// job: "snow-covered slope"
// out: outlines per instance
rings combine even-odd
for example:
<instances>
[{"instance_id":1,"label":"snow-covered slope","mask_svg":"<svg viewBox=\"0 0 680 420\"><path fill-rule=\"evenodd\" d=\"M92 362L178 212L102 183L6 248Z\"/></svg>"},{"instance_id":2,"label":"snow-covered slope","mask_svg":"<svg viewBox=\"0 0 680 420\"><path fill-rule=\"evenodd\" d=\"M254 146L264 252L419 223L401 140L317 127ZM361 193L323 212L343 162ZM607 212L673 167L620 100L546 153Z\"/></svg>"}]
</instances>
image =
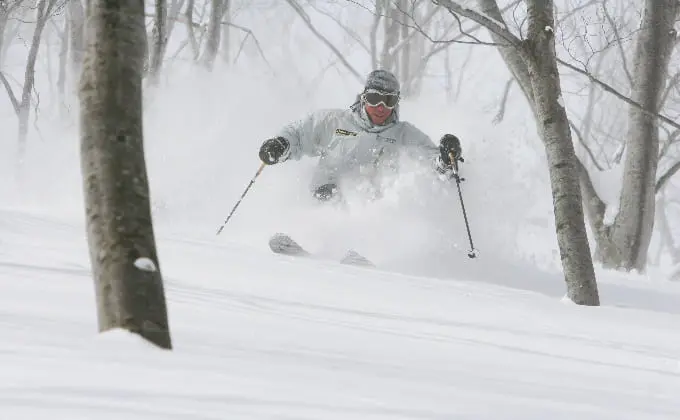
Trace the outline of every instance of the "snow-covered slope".
<instances>
[{"instance_id":1,"label":"snow-covered slope","mask_svg":"<svg viewBox=\"0 0 680 420\"><path fill-rule=\"evenodd\" d=\"M614 278L603 286L603 307L588 308L566 303L557 296L494 284L474 278L425 278L378 270L342 266L329 260L308 260L272 255L262 246L245 245L197 227L193 236L163 224L157 229L175 350L169 353L152 348L136 337L120 331L97 335L93 292L83 228L77 218L58 220L41 212L6 210L0 214L0 369L1 373L0 418L5 419L469 419L680 419L680 351L678 290L645 285L638 301L629 296L628 305L647 309L607 307L608 297L621 290ZM675 307L653 304L657 299L675 302ZM479 260L467 263L493 265L493 260Z\"/></svg>"},{"instance_id":2,"label":"snow-covered slope","mask_svg":"<svg viewBox=\"0 0 680 420\"><path fill-rule=\"evenodd\" d=\"M167 61L162 89L145 91L145 144L161 268L165 281L174 351L163 352L120 330L98 335L94 293L85 238L78 147L77 101L71 96L64 111L43 68L37 73L41 112L32 124L22 173L16 173L15 113L8 101L0 101L0 183L0 420L185 419L525 419L680 419L680 285L666 282L667 267L655 264L645 276L597 272L603 307L589 309L564 302L544 153L525 101L518 92L511 97L504 122L491 126L508 72L492 49L478 49L469 63L465 51L451 47L462 85L454 104L442 98L443 77L432 76L418 101L404 100L401 115L436 140L445 132L461 137L465 154L463 194L479 259L470 261L465 255L468 245L456 189L415 168L390 184L382 201L363 206L358 199L346 210L321 208L309 198L306 181L312 160L265 169L222 235L214 234L258 167L257 147L285 124L319 108L348 107L361 87L355 79L328 67L328 52L299 20L288 48L282 48L279 27L290 21L271 8L253 8L254 23L239 15L239 24L255 29L277 74L271 78L259 55L246 50L239 65L204 74L183 57ZM269 234L285 230L324 259L298 260L271 254L265 245ZM333 262L351 246L376 262L380 269L348 267ZM3 70L22 78L26 44L16 41ZM614 187L605 179L598 187Z\"/></svg>"}]
</instances>

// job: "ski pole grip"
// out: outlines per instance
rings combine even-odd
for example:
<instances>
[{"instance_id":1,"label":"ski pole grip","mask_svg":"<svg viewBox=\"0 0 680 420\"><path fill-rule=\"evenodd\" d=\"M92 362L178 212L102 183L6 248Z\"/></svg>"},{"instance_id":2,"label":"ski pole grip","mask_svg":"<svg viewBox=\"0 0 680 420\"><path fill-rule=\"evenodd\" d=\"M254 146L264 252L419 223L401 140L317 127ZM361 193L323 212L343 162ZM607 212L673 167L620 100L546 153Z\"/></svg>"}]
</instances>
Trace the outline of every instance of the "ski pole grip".
<instances>
[{"instance_id":1,"label":"ski pole grip","mask_svg":"<svg viewBox=\"0 0 680 420\"><path fill-rule=\"evenodd\" d=\"M458 173L458 159L456 159L454 153L450 150L449 155L449 156L453 170L454 175L457 181L463 180L459 178Z\"/></svg>"}]
</instances>

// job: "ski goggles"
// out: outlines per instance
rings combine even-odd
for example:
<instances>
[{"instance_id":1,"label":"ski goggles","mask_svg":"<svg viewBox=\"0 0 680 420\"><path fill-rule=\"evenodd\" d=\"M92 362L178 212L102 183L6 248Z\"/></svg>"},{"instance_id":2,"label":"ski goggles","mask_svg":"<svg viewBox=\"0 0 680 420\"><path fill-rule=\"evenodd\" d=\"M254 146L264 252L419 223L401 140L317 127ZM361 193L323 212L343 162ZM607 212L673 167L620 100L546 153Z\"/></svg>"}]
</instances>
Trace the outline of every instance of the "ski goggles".
<instances>
[{"instance_id":1,"label":"ski goggles","mask_svg":"<svg viewBox=\"0 0 680 420\"><path fill-rule=\"evenodd\" d=\"M388 109L392 109L398 104L399 100L399 95L395 93L387 93L375 90L367 90L362 94L362 98L364 102L373 107L377 106L381 104Z\"/></svg>"}]
</instances>

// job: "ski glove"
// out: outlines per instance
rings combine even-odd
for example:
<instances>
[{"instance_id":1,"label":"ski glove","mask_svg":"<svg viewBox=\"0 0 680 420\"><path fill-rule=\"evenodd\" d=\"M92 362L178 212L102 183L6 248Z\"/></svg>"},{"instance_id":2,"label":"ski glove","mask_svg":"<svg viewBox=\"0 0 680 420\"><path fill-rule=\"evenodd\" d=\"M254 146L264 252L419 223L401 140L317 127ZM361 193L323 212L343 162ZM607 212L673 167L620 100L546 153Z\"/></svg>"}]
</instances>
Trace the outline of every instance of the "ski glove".
<instances>
[{"instance_id":1,"label":"ski glove","mask_svg":"<svg viewBox=\"0 0 680 420\"><path fill-rule=\"evenodd\" d=\"M331 200L338 192L338 188L336 184L324 184L317 188L314 193L314 197L323 202Z\"/></svg>"},{"instance_id":2,"label":"ski glove","mask_svg":"<svg viewBox=\"0 0 680 420\"><path fill-rule=\"evenodd\" d=\"M440 140L439 151L440 149L441 161L445 166L450 166L454 163L451 160L451 154L453 155L454 159L463 162L462 154L462 150L461 146L460 141L455 135L449 134L445 134Z\"/></svg>"},{"instance_id":3,"label":"ski glove","mask_svg":"<svg viewBox=\"0 0 680 420\"><path fill-rule=\"evenodd\" d=\"M271 165L285 161L288 157L290 153L290 143L284 137L275 137L277 138L272 138L265 141L260 148L259 155L260 160L267 165Z\"/></svg>"}]
</instances>

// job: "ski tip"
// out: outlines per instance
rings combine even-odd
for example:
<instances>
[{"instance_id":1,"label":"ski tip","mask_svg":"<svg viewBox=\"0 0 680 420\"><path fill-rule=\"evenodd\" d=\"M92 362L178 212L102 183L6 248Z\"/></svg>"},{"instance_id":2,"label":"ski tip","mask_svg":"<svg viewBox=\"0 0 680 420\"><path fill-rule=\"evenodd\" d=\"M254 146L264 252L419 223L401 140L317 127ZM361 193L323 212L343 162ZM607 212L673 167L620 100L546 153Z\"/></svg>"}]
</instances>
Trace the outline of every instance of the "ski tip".
<instances>
[{"instance_id":1,"label":"ski tip","mask_svg":"<svg viewBox=\"0 0 680 420\"><path fill-rule=\"evenodd\" d=\"M357 252L353 250L349 250L346 255L342 258L341 263L344 264L359 266L364 267L375 267L375 264L368 259Z\"/></svg>"},{"instance_id":2,"label":"ski tip","mask_svg":"<svg viewBox=\"0 0 680 420\"><path fill-rule=\"evenodd\" d=\"M269 246L272 251L276 253L294 256L304 256L311 255L306 250L289 236L285 234L281 233L276 233L270 238L269 242Z\"/></svg>"}]
</instances>

